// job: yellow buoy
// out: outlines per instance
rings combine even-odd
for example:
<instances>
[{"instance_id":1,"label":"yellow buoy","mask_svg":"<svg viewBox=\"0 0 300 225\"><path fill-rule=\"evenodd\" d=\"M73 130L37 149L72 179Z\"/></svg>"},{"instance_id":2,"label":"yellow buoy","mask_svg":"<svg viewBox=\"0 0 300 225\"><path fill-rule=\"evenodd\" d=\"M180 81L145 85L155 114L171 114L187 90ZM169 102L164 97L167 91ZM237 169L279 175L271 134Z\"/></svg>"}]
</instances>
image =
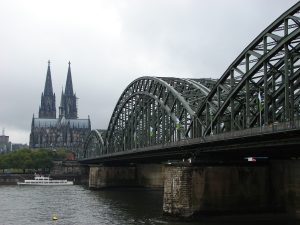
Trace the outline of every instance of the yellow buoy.
<instances>
[{"instance_id":1,"label":"yellow buoy","mask_svg":"<svg viewBox=\"0 0 300 225\"><path fill-rule=\"evenodd\" d=\"M55 214L52 216L52 220L58 220L58 218Z\"/></svg>"}]
</instances>

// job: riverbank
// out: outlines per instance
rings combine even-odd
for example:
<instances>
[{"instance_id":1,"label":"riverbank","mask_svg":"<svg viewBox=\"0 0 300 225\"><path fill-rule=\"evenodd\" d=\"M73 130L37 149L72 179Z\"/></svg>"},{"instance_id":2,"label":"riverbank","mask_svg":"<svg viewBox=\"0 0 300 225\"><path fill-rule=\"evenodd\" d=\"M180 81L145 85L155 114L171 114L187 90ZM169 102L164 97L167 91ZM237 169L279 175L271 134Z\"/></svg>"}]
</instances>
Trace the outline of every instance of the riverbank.
<instances>
[{"instance_id":1,"label":"riverbank","mask_svg":"<svg viewBox=\"0 0 300 225\"><path fill-rule=\"evenodd\" d=\"M8 173L4 174L0 174L0 185L15 185L20 181L24 181L26 179L33 179L34 177L34 175L32 174L13 174Z\"/></svg>"},{"instance_id":2,"label":"riverbank","mask_svg":"<svg viewBox=\"0 0 300 225\"><path fill-rule=\"evenodd\" d=\"M49 176L53 179L65 179L69 181L73 181L75 183L73 184L87 185L88 183L88 169L84 167L83 167L76 161L53 161L53 167L49 170L47 174L43 174ZM26 173L18 173L18 171L15 171L9 170L9 172L0 173L0 185L17 185L17 182L22 182L26 179L34 179L34 172Z\"/></svg>"}]
</instances>

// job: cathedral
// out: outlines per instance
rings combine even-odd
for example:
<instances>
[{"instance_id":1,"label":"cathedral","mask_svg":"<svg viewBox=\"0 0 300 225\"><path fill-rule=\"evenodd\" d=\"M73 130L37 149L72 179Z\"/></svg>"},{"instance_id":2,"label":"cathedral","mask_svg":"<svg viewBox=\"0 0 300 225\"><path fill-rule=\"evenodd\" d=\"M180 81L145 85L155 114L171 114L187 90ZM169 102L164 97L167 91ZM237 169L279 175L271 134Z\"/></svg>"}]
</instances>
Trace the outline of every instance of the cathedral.
<instances>
[{"instance_id":1,"label":"cathedral","mask_svg":"<svg viewBox=\"0 0 300 225\"><path fill-rule=\"evenodd\" d=\"M91 124L90 119L78 119L77 99L76 95L73 91L72 79L70 61L69 63L66 83L64 92L62 89L58 118L56 118L56 97L52 87L52 83L50 65L50 61L48 61L48 66L44 91L41 96L41 101L39 109L39 113L37 118L33 115L31 126L30 143L30 148L66 148L75 152L82 147L85 138L91 130Z\"/></svg>"}]
</instances>

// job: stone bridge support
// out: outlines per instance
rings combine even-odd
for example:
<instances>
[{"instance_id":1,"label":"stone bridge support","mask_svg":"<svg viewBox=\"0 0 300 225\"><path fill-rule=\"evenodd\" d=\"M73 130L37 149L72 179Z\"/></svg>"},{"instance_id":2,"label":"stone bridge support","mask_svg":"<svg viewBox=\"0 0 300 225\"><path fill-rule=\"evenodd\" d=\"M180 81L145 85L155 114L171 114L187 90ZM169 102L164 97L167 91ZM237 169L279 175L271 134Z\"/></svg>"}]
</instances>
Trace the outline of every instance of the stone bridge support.
<instances>
[{"instance_id":1,"label":"stone bridge support","mask_svg":"<svg viewBox=\"0 0 300 225\"><path fill-rule=\"evenodd\" d=\"M162 164L137 164L136 166L136 170L137 174L136 175L138 186L150 188L163 188L164 182L164 165Z\"/></svg>"},{"instance_id":2,"label":"stone bridge support","mask_svg":"<svg viewBox=\"0 0 300 225\"><path fill-rule=\"evenodd\" d=\"M140 164L116 166L98 165L90 166L89 181L89 188L98 189L110 187L130 187L135 186L155 188L164 188L163 211L165 214L182 217L190 217L198 214L229 213L270 212L286 212L295 215L300 214L300 160L282 160L278 161L270 161L263 164L255 162L242 165L205 165L184 163L160 164Z\"/></svg>"},{"instance_id":3,"label":"stone bridge support","mask_svg":"<svg viewBox=\"0 0 300 225\"><path fill-rule=\"evenodd\" d=\"M300 164L299 160L288 160L286 161L272 161L267 164L263 165L256 164L240 166L205 166L181 163L166 165L165 170L164 195L163 210L165 214L182 217L190 217L199 214L236 212L234 213L278 211L296 214L300 209Z\"/></svg>"},{"instance_id":4,"label":"stone bridge support","mask_svg":"<svg viewBox=\"0 0 300 225\"><path fill-rule=\"evenodd\" d=\"M133 166L106 166L92 165L94 166L90 166L89 181L89 188L96 189L111 187L113 187L134 186L136 184L135 177L135 167Z\"/></svg>"},{"instance_id":5,"label":"stone bridge support","mask_svg":"<svg viewBox=\"0 0 300 225\"><path fill-rule=\"evenodd\" d=\"M101 165L94 165L90 166L89 181L89 187L95 189L110 187L124 187L137 186L155 188L162 188L164 180L164 166L161 164L136 164L132 165L113 166Z\"/></svg>"},{"instance_id":6,"label":"stone bridge support","mask_svg":"<svg viewBox=\"0 0 300 225\"><path fill-rule=\"evenodd\" d=\"M273 200L272 204L273 204L282 211L288 212L292 214L296 214L300 218L300 159L296 160L282 160L272 161L270 165L271 176L272 186L272 190L274 191L272 199Z\"/></svg>"},{"instance_id":7,"label":"stone bridge support","mask_svg":"<svg viewBox=\"0 0 300 225\"><path fill-rule=\"evenodd\" d=\"M53 167L50 172L50 176L54 179L64 179L71 180L75 182L75 184L82 184L86 185L88 182L89 167L81 165L78 161L53 161L54 166Z\"/></svg>"}]
</instances>

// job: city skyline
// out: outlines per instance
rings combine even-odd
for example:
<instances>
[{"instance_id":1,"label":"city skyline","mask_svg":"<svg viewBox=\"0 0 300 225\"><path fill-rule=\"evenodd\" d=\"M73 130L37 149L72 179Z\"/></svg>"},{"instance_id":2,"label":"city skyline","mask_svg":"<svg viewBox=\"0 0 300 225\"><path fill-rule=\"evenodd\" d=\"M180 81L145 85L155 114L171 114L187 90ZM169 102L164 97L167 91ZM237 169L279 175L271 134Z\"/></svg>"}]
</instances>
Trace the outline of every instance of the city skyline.
<instances>
[{"instance_id":1,"label":"city skyline","mask_svg":"<svg viewBox=\"0 0 300 225\"><path fill-rule=\"evenodd\" d=\"M111 1L53 1L47 4L40 1L30 0L25 2L14 0L0 3L0 24L2 28L2 34L0 38L1 55L0 72L1 76L0 93L2 97L2 105L0 111L0 129L5 128L5 132L13 143L28 143L32 114L38 115L41 94L44 87L47 69L47 61L51 60L51 68L53 88L58 100L67 75L69 61L71 60L74 91L79 98L79 117L85 117L90 116L93 128L106 129L112 112L118 99L125 88L135 79L142 76L166 76L190 78L219 78L231 63L256 36L297 1L264 0L244 1L231 0L224 2L215 0L207 2L194 0L188 1Z\"/></svg>"}]
</instances>

